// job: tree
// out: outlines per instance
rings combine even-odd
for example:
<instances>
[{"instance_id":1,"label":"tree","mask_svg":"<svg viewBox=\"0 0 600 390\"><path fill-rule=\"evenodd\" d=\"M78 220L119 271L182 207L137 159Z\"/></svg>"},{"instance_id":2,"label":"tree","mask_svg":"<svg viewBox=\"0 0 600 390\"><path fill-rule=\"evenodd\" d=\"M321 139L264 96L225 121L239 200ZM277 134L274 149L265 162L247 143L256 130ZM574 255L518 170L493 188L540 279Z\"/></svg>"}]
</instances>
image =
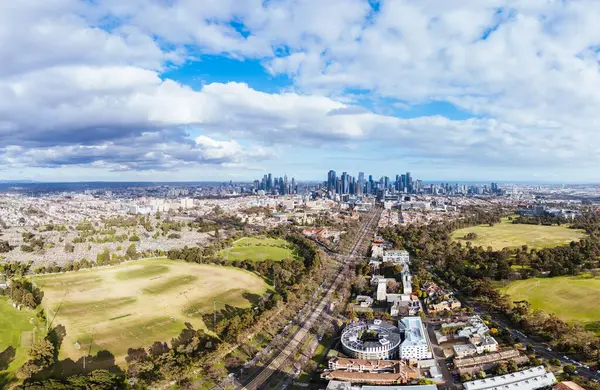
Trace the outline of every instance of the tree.
<instances>
[{"instance_id":1,"label":"tree","mask_svg":"<svg viewBox=\"0 0 600 390\"><path fill-rule=\"evenodd\" d=\"M549 360L549 363L554 366L560 366L561 364L560 360L556 358L553 358Z\"/></svg>"},{"instance_id":2,"label":"tree","mask_svg":"<svg viewBox=\"0 0 600 390\"><path fill-rule=\"evenodd\" d=\"M67 242L64 248L65 252L69 253L73 253L75 248L73 244L69 242Z\"/></svg>"},{"instance_id":3,"label":"tree","mask_svg":"<svg viewBox=\"0 0 600 390\"><path fill-rule=\"evenodd\" d=\"M126 257L130 259L136 259L138 258L138 254L136 249L136 245L132 243L128 248L126 252Z\"/></svg>"},{"instance_id":4,"label":"tree","mask_svg":"<svg viewBox=\"0 0 600 390\"><path fill-rule=\"evenodd\" d=\"M33 344L29 352L30 359L42 368L48 367L54 363L54 359L55 347L50 341L46 339L42 339Z\"/></svg>"},{"instance_id":5,"label":"tree","mask_svg":"<svg viewBox=\"0 0 600 390\"><path fill-rule=\"evenodd\" d=\"M575 373L576 369L576 368L574 365L570 364L566 364L563 368L563 372L566 374L571 375Z\"/></svg>"},{"instance_id":6,"label":"tree","mask_svg":"<svg viewBox=\"0 0 600 390\"><path fill-rule=\"evenodd\" d=\"M9 244L8 241L0 240L0 253L6 253L10 251L11 249Z\"/></svg>"},{"instance_id":7,"label":"tree","mask_svg":"<svg viewBox=\"0 0 600 390\"><path fill-rule=\"evenodd\" d=\"M108 249L106 247L103 252L98 254L97 256L97 260L96 261L98 265L108 265L110 262L110 253Z\"/></svg>"}]
</instances>

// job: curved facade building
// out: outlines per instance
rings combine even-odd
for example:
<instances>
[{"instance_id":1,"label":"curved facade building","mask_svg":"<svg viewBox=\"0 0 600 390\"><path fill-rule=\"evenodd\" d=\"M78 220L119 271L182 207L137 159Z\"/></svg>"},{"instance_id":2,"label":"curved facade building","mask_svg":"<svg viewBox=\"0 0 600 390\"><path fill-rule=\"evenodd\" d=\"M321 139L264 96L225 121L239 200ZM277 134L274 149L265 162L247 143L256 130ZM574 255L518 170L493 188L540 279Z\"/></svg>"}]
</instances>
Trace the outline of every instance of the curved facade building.
<instances>
[{"instance_id":1,"label":"curved facade building","mask_svg":"<svg viewBox=\"0 0 600 390\"><path fill-rule=\"evenodd\" d=\"M401 341L401 334L399 329L394 325L377 320L370 322L359 322L348 325L342 333L341 340L344 353L350 357L358 359L373 360L387 360L397 358Z\"/></svg>"}]
</instances>

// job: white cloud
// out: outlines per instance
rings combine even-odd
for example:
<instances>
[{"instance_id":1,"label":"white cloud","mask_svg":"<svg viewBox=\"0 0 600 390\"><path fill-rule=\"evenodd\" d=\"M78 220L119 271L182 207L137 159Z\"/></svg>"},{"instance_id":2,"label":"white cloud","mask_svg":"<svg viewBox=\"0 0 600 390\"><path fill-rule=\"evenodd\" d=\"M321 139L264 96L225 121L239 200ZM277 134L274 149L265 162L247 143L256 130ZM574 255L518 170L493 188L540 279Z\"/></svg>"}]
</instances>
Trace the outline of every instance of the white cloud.
<instances>
[{"instance_id":1,"label":"white cloud","mask_svg":"<svg viewBox=\"0 0 600 390\"><path fill-rule=\"evenodd\" d=\"M381 1L380 12L376 14L366 0L233 1L151 0L84 2L75 0L23 1L0 5L0 159L11 164L58 166L73 164L99 164L111 169L174 169L189 160L192 164L241 165L252 159L286 158L286 154L271 151L306 146L339 146L359 149L365 145L416 159L431 158L451 164L464 164L476 158L479 166L565 167L580 168L600 163L597 132L600 79L599 69L600 25L594 19L600 12L600 2L467 0ZM202 53L261 59L270 73L287 75L295 81L292 92L264 93L239 82L207 84L197 91L176 81L161 78L163 70ZM376 114L356 105L369 96L392 107L407 109L429 101L447 101L478 117L460 121L434 116L406 119Z\"/></svg>"}]
</instances>

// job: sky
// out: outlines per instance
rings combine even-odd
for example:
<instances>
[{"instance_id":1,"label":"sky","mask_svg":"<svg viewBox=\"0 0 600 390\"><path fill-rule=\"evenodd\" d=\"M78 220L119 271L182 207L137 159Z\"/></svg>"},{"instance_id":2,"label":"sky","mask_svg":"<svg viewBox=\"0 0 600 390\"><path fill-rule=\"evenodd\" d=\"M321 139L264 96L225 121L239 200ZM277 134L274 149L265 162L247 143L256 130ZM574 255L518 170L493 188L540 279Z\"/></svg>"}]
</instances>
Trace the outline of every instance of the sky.
<instances>
[{"instance_id":1,"label":"sky","mask_svg":"<svg viewBox=\"0 0 600 390\"><path fill-rule=\"evenodd\" d=\"M24 179L46 181L166 181L249 180L270 172L278 176L325 180L328 170L391 176L409 170L415 178L449 180L600 182L600 22L600 3L596 0L451 0L21 0L0 2L0 179Z\"/></svg>"}]
</instances>

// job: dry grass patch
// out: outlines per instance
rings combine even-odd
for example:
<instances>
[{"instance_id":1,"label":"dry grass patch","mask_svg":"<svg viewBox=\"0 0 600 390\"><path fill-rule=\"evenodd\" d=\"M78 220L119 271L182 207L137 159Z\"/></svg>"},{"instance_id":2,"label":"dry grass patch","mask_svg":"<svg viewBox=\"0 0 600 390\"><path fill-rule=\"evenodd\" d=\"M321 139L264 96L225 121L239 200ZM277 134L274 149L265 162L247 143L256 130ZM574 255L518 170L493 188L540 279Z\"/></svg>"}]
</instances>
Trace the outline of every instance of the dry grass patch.
<instances>
[{"instance_id":1,"label":"dry grass patch","mask_svg":"<svg viewBox=\"0 0 600 390\"><path fill-rule=\"evenodd\" d=\"M77 341L92 354L102 350L108 350L116 356L117 363L123 363L128 347L150 346L155 341L168 341L182 330L187 321L197 328L206 328L202 318L212 312L213 299L233 308L249 307L253 298L264 294L268 287L263 279L249 272L235 268L182 262L163 259L130 262L113 267L100 268L63 274L39 276L32 278L44 293L43 305L50 310L50 318L56 315L52 325L60 324L66 326L66 336L61 349L60 357L77 359L82 353L74 348Z\"/></svg>"}]
</instances>

